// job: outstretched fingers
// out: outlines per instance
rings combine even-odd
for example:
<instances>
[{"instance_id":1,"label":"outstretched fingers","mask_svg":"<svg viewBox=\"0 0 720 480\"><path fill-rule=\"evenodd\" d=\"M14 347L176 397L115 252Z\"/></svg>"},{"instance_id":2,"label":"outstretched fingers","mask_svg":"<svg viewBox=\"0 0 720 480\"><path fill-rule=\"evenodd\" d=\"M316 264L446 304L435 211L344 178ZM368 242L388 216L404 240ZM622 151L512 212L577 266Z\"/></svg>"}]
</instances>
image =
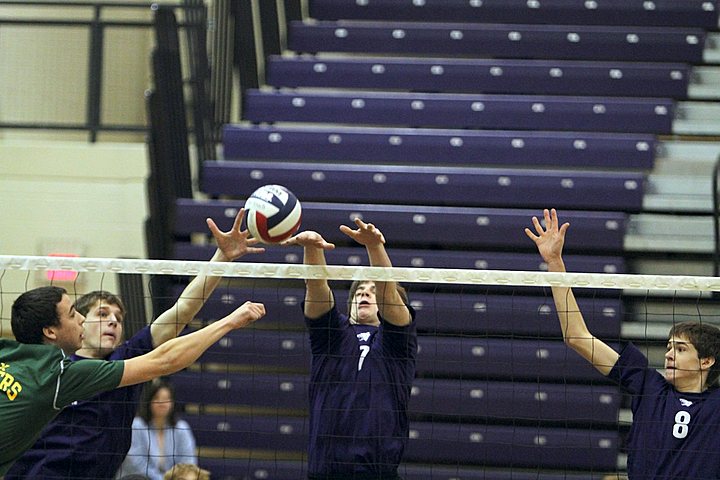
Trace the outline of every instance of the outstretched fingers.
<instances>
[{"instance_id":1,"label":"outstretched fingers","mask_svg":"<svg viewBox=\"0 0 720 480\"><path fill-rule=\"evenodd\" d=\"M239 232L241 231L241 227L245 214L245 209L244 207L240 209L240 210L236 216L233 225L232 230L235 231Z\"/></svg>"},{"instance_id":2,"label":"outstretched fingers","mask_svg":"<svg viewBox=\"0 0 720 480\"><path fill-rule=\"evenodd\" d=\"M326 250L330 250L335 248L334 244L326 241L319 233L312 231L303 231L281 242L280 245L283 246L299 245L305 247L311 247Z\"/></svg>"},{"instance_id":3,"label":"outstretched fingers","mask_svg":"<svg viewBox=\"0 0 720 480\"><path fill-rule=\"evenodd\" d=\"M355 218L354 221L358 229L353 229L345 225L341 225L339 228L341 232L353 239L359 243L366 246L377 243L384 244L385 242L385 238L381 231L372 223L366 223L359 218Z\"/></svg>"}]
</instances>

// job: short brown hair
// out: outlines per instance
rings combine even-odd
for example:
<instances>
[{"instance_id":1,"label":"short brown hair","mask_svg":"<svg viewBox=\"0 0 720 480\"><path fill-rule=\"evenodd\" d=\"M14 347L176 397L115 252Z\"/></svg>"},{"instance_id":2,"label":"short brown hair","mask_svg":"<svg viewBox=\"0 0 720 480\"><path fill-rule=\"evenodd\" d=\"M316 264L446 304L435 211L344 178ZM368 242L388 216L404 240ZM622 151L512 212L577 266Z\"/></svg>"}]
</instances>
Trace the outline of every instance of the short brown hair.
<instances>
[{"instance_id":1,"label":"short brown hair","mask_svg":"<svg viewBox=\"0 0 720 480\"><path fill-rule=\"evenodd\" d=\"M698 353L698 358L711 358L715 359L715 363L710 368L706 382L706 386L712 386L716 384L720 374L720 330L719 328L704 322L683 322L674 325L670 330L668 338L672 338L674 336L681 337L687 340L694 346Z\"/></svg>"},{"instance_id":2,"label":"short brown hair","mask_svg":"<svg viewBox=\"0 0 720 480\"><path fill-rule=\"evenodd\" d=\"M99 301L101 301L109 305L116 305L119 309L122 316L124 317L126 312L124 304L118 296L110 292L103 290L96 290L83 295L76 301L75 306L76 310L84 316L86 316L92 306Z\"/></svg>"}]
</instances>

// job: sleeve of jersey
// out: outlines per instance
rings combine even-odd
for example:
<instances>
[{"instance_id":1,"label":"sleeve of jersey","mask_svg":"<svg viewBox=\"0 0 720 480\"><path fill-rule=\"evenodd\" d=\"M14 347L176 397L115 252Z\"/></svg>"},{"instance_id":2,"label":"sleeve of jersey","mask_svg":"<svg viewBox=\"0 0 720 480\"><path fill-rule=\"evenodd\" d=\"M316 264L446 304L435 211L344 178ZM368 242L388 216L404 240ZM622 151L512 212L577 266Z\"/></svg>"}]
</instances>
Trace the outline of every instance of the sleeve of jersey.
<instances>
[{"instance_id":1,"label":"sleeve of jersey","mask_svg":"<svg viewBox=\"0 0 720 480\"><path fill-rule=\"evenodd\" d=\"M338 311L336 306L325 314L316 319L305 318L306 325L308 329L312 352L314 355L331 353L337 349L344 336L350 335L354 341L354 334L350 332L348 319Z\"/></svg>"},{"instance_id":2,"label":"sleeve of jersey","mask_svg":"<svg viewBox=\"0 0 720 480\"><path fill-rule=\"evenodd\" d=\"M627 389L630 394L639 394L643 392L652 373L657 373L648 369L648 360L632 343L628 343L623 349L618 360L607 377L615 381Z\"/></svg>"},{"instance_id":3,"label":"sleeve of jersey","mask_svg":"<svg viewBox=\"0 0 720 480\"><path fill-rule=\"evenodd\" d=\"M411 317L411 322L406 326L397 326L385 321L381 319L383 327L383 348L392 355L399 358L415 358L417 353L417 329L415 320L416 316L415 310L410 305L408 307Z\"/></svg>"},{"instance_id":4,"label":"sleeve of jersey","mask_svg":"<svg viewBox=\"0 0 720 480\"><path fill-rule=\"evenodd\" d=\"M134 336L122 344L114 353L111 359L128 359L145 354L154 349L150 327L149 325L139 330Z\"/></svg>"},{"instance_id":5,"label":"sleeve of jersey","mask_svg":"<svg viewBox=\"0 0 720 480\"><path fill-rule=\"evenodd\" d=\"M88 359L71 362L66 362L58 379L56 390L56 398L54 404L55 408L61 408L75 401L88 399L101 392L114 389L119 385L124 371L124 361L116 361L92 360Z\"/></svg>"}]
</instances>

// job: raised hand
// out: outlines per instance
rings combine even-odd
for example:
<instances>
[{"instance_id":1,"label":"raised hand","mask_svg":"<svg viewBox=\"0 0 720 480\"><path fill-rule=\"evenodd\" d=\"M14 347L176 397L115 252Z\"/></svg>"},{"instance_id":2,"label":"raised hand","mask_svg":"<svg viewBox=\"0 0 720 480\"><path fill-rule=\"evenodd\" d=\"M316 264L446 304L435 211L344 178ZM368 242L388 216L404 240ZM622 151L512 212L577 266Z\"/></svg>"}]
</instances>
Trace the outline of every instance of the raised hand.
<instances>
[{"instance_id":1,"label":"raised hand","mask_svg":"<svg viewBox=\"0 0 720 480\"><path fill-rule=\"evenodd\" d=\"M245 213L245 209L241 208L234 221L232 228L226 232L220 231L214 221L210 218L205 219L211 232L217 243L219 249L226 258L226 261L232 261L237 259L248 253L252 254L265 252L265 249L261 247L254 247L259 241L254 238L250 238L250 233L246 230L240 230Z\"/></svg>"},{"instance_id":2,"label":"raised hand","mask_svg":"<svg viewBox=\"0 0 720 480\"><path fill-rule=\"evenodd\" d=\"M314 231L303 231L288 239L279 244L283 246L294 245L299 245L306 248L311 247L324 250L330 250L335 248L334 244L326 241L320 234Z\"/></svg>"},{"instance_id":3,"label":"raised hand","mask_svg":"<svg viewBox=\"0 0 720 480\"><path fill-rule=\"evenodd\" d=\"M545 209L543 212L545 224L544 229L537 217L532 217L532 221L537 234L533 233L529 228L524 228L526 234L536 245L543 259L549 264L561 260L565 237L566 232L570 225L569 223L559 224L556 209Z\"/></svg>"},{"instance_id":4,"label":"raised hand","mask_svg":"<svg viewBox=\"0 0 720 480\"><path fill-rule=\"evenodd\" d=\"M371 223L364 223L360 218L356 218L354 221L358 229L352 229L348 226L342 225L339 227L342 232L360 244L369 247L385 244L385 238L381 231Z\"/></svg>"}]
</instances>

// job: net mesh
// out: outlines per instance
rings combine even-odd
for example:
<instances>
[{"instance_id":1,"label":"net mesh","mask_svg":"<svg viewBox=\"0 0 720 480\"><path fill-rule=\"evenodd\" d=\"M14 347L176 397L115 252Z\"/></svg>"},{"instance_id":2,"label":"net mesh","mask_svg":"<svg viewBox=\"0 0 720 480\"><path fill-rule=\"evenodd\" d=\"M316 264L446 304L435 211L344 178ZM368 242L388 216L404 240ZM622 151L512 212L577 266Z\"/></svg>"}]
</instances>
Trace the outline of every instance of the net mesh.
<instances>
[{"instance_id":1,"label":"net mesh","mask_svg":"<svg viewBox=\"0 0 720 480\"><path fill-rule=\"evenodd\" d=\"M648 357L650 368L662 368L669 327L682 321L717 323L720 313L713 292L720 290L720 279L712 277L566 273L447 269L311 266L294 264L238 263L18 256L0 256L0 315L4 336L9 336L10 305L19 294L37 286L53 284L65 287L74 299L94 290L118 291L127 305L126 334L133 335L162 312L144 313L153 309L153 279L160 277L170 280L162 299L172 309L190 278L200 275L223 277L213 293L201 299L204 305L189 327L191 331L220 319L248 300L264 303L268 315L250 328L234 331L215 344L193 366L170 377L183 427L190 430L196 442L199 465L211 472L213 478L303 478L308 474L309 392L312 353L302 314L304 279L329 279L338 305L343 310L351 280L399 281L407 288L418 331L418 352L409 403L409 437L399 472L405 479L498 478L615 478L626 469L626 438L631 423L630 398L562 342L562 333L549 287L572 286L590 331L616 349L630 340ZM127 279L140 280L139 288L127 289ZM138 455L153 457L149 450Z\"/></svg>"}]
</instances>

